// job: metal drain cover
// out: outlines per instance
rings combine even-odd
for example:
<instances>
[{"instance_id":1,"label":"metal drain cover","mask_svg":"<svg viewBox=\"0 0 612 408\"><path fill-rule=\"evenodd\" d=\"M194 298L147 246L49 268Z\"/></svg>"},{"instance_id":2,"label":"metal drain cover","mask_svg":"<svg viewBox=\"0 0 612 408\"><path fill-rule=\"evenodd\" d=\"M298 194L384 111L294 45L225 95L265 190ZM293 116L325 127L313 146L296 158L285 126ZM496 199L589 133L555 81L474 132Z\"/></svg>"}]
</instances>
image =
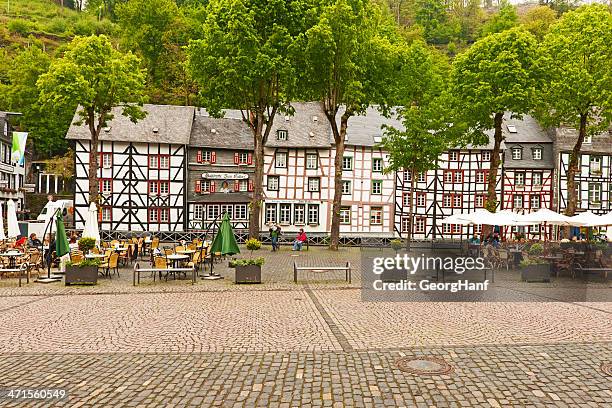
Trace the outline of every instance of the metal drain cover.
<instances>
[{"instance_id":1,"label":"metal drain cover","mask_svg":"<svg viewBox=\"0 0 612 408\"><path fill-rule=\"evenodd\" d=\"M607 376L612 376L612 362L604 362L606 363L602 363L600 367L601 371Z\"/></svg>"},{"instance_id":2,"label":"metal drain cover","mask_svg":"<svg viewBox=\"0 0 612 408\"><path fill-rule=\"evenodd\" d=\"M424 357L403 357L396 360L396 365L401 371L419 375L438 375L447 374L453 371L453 367L444 360L440 358L423 356Z\"/></svg>"}]
</instances>

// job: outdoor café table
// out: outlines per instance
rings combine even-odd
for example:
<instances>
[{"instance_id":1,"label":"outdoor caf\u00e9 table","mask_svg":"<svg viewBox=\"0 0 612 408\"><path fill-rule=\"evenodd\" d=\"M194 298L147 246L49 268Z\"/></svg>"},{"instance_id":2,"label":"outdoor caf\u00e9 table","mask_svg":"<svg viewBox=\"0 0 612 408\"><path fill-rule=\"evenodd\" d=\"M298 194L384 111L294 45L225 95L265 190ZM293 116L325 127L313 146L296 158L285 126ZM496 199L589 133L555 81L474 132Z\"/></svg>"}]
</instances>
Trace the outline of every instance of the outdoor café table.
<instances>
[{"instance_id":1,"label":"outdoor caf\u00e9 table","mask_svg":"<svg viewBox=\"0 0 612 408\"><path fill-rule=\"evenodd\" d=\"M0 257L7 257L9 260L9 268L14 269L16 265L16 258L25 255L21 252L17 251L10 251L12 252L0 253Z\"/></svg>"},{"instance_id":2,"label":"outdoor caf\u00e9 table","mask_svg":"<svg viewBox=\"0 0 612 408\"><path fill-rule=\"evenodd\" d=\"M188 259L189 257L189 255L183 254L170 254L165 257L173 263L173 268L177 268L178 267L177 264L182 260Z\"/></svg>"},{"instance_id":3,"label":"outdoor caf\u00e9 table","mask_svg":"<svg viewBox=\"0 0 612 408\"><path fill-rule=\"evenodd\" d=\"M106 258L106 255L102 254L97 254L91 253L93 254L86 254L85 257L87 259L101 259Z\"/></svg>"}]
</instances>

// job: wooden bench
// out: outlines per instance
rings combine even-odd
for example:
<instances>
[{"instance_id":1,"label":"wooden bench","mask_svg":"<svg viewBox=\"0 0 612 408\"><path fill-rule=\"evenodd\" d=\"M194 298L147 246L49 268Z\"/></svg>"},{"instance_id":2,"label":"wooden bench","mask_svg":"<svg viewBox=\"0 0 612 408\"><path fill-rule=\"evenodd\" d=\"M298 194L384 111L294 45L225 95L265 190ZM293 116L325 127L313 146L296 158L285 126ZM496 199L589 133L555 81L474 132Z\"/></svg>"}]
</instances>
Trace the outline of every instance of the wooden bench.
<instances>
[{"instance_id":1,"label":"wooden bench","mask_svg":"<svg viewBox=\"0 0 612 408\"><path fill-rule=\"evenodd\" d=\"M22 277L25 271L26 281L26 283L29 283L30 277L29 264L25 262L18 268L0 269L0 276L5 274L8 273L18 273L19 285L20 288L22 285Z\"/></svg>"},{"instance_id":2,"label":"wooden bench","mask_svg":"<svg viewBox=\"0 0 612 408\"><path fill-rule=\"evenodd\" d=\"M352 279L351 272L351 267L350 262L346 262L346 266L299 266L294 261L294 283L297 283L298 279L298 272L301 271L322 272L339 271L345 271L345 280L350 284Z\"/></svg>"},{"instance_id":3,"label":"wooden bench","mask_svg":"<svg viewBox=\"0 0 612 408\"><path fill-rule=\"evenodd\" d=\"M154 283L156 280L156 274L160 272L160 281L162 272L169 273L185 272L183 273L192 272L192 284L196 284L196 270L194 267L182 268L140 268L139 264L137 261L134 266L133 279L133 285L135 286L140 283L140 274L143 272L147 272L152 273Z\"/></svg>"}]
</instances>

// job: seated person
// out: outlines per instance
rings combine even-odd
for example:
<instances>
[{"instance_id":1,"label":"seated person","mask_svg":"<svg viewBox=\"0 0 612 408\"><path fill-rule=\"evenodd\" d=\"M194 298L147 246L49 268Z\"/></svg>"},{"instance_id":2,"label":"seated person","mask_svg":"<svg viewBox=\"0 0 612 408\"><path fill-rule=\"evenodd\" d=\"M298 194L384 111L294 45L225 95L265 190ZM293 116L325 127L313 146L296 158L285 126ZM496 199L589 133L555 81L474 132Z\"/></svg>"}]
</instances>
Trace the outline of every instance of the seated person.
<instances>
[{"instance_id":1,"label":"seated person","mask_svg":"<svg viewBox=\"0 0 612 408\"><path fill-rule=\"evenodd\" d=\"M28 246L34 248L38 248L42 246L42 242L38 239L36 234L35 233L31 233L28 240Z\"/></svg>"},{"instance_id":2,"label":"seated person","mask_svg":"<svg viewBox=\"0 0 612 408\"><path fill-rule=\"evenodd\" d=\"M27 238L25 237L21 237L14 243L13 247L16 248L21 248L26 244L27 240Z\"/></svg>"},{"instance_id":3,"label":"seated person","mask_svg":"<svg viewBox=\"0 0 612 408\"><path fill-rule=\"evenodd\" d=\"M301 251L303 244L307 241L307 237L303 229L301 227L296 238L293 243L293 251Z\"/></svg>"},{"instance_id":4,"label":"seated person","mask_svg":"<svg viewBox=\"0 0 612 408\"><path fill-rule=\"evenodd\" d=\"M469 243L472 244L480 244L480 240L478 236L477 235L473 235L469 240Z\"/></svg>"}]
</instances>

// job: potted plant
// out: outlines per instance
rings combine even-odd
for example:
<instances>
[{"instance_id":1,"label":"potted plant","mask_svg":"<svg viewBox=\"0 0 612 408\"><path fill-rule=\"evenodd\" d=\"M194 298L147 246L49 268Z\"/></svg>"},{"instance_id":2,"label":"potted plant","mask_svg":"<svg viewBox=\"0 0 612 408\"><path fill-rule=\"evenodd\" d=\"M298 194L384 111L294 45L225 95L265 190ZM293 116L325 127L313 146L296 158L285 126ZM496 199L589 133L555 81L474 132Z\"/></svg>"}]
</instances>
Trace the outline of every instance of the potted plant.
<instances>
[{"instance_id":1,"label":"potted plant","mask_svg":"<svg viewBox=\"0 0 612 408\"><path fill-rule=\"evenodd\" d=\"M65 285L67 286L73 284L90 284L94 285L97 284L99 261L95 259L90 260L86 259L78 263L66 262L65 279Z\"/></svg>"},{"instance_id":2,"label":"potted plant","mask_svg":"<svg viewBox=\"0 0 612 408\"><path fill-rule=\"evenodd\" d=\"M543 253L543 245L536 243L529 248L527 257L521 261L520 265L521 275L521 280L528 282L550 282L551 272L551 265L547 261L538 257Z\"/></svg>"},{"instance_id":3,"label":"potted plant","mask_svg":"<svg viewBox=\"0 0 612 408\"><path fill-rule=\"evenodd\" d=\"M246 248L251 251L251 257L248 259L239 259L230 262L230 267L235 268L235 283L261 283L261 267L264 263L264 257L253 258L253 252L260 249L262 245L258 239L252 238L246 241Z\"/></svg>"},{"instance_id":4,"label":"potted plant","mask_svg":"<svg viewBox=\"0 0 612 408\"><path fill-rule=\"evenodd\" d=\"M96 241L94 238L84 237L85 238L81 238L78 242L78 246L79 250L86 254L96 246Z\"/></svg>"}]
</instances>

